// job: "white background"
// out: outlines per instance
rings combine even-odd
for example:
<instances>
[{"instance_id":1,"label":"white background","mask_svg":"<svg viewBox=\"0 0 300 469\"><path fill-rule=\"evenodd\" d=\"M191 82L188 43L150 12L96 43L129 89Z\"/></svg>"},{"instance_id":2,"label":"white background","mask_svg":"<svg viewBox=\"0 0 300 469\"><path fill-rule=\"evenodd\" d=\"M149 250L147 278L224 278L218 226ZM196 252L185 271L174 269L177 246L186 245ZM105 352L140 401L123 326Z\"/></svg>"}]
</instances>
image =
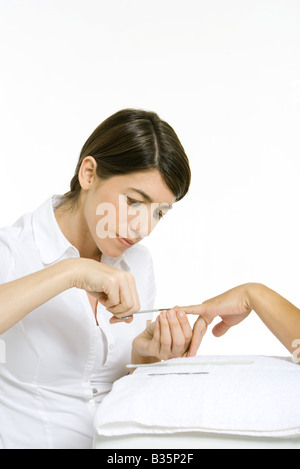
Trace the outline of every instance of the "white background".
<instances>
[{"instance_id":1,"label":"white background","mask_svg":"<svg viewBox=\"0 0 300 469\"><path fill-rule=\"evenodd\" d=\"M300 305L299 237L300 63L300 0L0 0L0 40L1 48L0 127L1 131L0 174L0 226L10 225L23 213L33 210L54 193L67 192L82 145L97 125L114 112L125 107L136 107L155 111L174 127L189 157L193 176L190 194L176 206L145 243L151 250L154 258L158 290L157 307L199 303L232 287L248 281L261 282L276 290L295 304ZM208 332L198 353L206 354L250 354L287 355L287 352L253 313L248 319L217 340Z\"/></svg>"}]
</instances>

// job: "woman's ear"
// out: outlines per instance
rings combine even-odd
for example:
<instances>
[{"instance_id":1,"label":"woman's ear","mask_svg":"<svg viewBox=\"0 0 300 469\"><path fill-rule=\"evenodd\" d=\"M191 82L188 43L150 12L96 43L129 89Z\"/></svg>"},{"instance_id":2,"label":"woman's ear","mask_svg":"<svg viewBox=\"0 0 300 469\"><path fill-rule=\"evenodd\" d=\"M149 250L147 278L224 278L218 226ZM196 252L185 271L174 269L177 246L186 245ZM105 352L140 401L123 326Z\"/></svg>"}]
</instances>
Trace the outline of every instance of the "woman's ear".
<instances>
[{"instance_id":1,"label":"woman's ear","mask_svg":"<svg viewBox=\"0 0 300 469\"><path fill-rule=\"evenodd\" d=\"M91 186L95 179L96 175L97 164L95 159L91 156L86 156L83 160L80 167L78 175L78 179L81 187L84 190L89 190Z\"/></svg>"}]
</instances>

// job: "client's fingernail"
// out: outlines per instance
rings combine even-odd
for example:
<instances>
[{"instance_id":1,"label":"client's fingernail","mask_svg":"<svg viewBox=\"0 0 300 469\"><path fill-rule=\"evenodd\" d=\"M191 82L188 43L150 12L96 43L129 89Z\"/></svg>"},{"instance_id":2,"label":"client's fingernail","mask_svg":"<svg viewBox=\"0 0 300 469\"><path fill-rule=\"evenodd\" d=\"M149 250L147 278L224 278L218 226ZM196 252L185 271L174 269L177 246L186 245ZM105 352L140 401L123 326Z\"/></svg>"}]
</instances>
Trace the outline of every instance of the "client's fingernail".
<instances>
[{"instance_id":1,"label":"client's fingernail","mask_svg":"<svg viewBox=\"0 0 300 469\"><path fill-rule=\"evenodd\" d=\"M166 315L166 311L164 311L161 313L161 317L166 320L167 319Z\"/></svg>"},{"instance_id":2,"label":"client's fingernail","mask_svg":"<svg viewBox=\"0 0 300 469\"><path fill-rule=\"evenodd\" d=\"M168 315L170 319L174 319L175 318L175 314L174 310L169 310L168 313Z\"/></svg>"}]
</instances>

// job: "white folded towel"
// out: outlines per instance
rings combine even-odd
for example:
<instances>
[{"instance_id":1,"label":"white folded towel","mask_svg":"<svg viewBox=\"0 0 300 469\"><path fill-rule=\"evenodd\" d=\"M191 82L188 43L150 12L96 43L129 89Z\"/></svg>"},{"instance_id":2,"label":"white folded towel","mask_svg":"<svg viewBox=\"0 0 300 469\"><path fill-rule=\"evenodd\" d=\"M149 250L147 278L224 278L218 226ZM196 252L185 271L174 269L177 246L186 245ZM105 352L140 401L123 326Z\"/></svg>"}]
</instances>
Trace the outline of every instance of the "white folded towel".
<instances>
[{"instance_id":1,"label":"white folded towel","mask_svg":"<svg viewBox=\"0 0 300 469\"><path fill-rule=\"evenodd\" d=\"M94 427L99 435L110 436L137 434L150 434L199 431L203 432L272 437L300 436L300 365L294 364L290 359L282 357L244 356L197 356L197 357L168 360L157 365L139 367L134 373L115 382L111 391L105 398L98 409Z\"/></svg>"}]
</instances>

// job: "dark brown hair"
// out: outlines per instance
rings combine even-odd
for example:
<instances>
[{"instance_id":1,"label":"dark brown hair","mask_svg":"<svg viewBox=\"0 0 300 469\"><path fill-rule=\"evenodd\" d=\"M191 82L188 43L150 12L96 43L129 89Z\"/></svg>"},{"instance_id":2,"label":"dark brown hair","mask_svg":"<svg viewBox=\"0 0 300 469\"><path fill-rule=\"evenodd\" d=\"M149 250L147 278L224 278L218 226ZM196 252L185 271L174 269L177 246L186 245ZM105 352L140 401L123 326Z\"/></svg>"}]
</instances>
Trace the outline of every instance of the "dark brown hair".
<instances>
[{"instance_id":1,"label":"dark brown hair","mask_svg":"<svg viewBox=\"0 0 300 469\"><path fill-rule=\"evenodd\" d=\"M91 155L97 162L97 174L100 179L107 179L116 175L126 174L153 169L158 169L169 188L178 200L182 199L189 189L191 174L188 159L182 146L173 128L154 113L146 111L133 109L126 109L113 114L98 126L90 136L82 148L74 176L70 184L70 191L63 196L62 204L69 201L72 205L77 202L81 189L78 177L79 169L84 158Z\"/></svg>"}]
</instances>

